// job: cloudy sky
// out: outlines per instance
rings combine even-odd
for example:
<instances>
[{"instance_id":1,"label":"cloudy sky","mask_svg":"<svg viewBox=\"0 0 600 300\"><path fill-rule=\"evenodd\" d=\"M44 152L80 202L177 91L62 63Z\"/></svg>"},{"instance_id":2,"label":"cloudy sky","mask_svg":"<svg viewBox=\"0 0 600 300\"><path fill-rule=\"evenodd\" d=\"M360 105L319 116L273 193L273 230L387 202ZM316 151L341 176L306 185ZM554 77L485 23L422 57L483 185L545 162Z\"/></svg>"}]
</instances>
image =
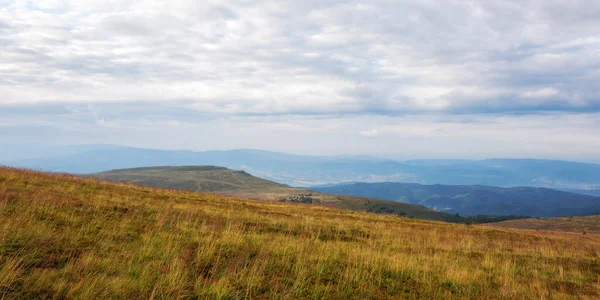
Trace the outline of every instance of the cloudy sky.
<instances>
[{"instance_id":1,"label":"cloudy sky","mask_svg":"<svg viewBox=\"0 0 600 300\"><path fill-rule=\"evenodd\" d=\"M232 1L0 0L0 142L69 144L106 143L168 149L214 149L253 148L309 154L371 154L399 158L454 158L531 157L600 161L600 1L588 0L532 0L288 1Z\"/></svg>"}]
</instances>

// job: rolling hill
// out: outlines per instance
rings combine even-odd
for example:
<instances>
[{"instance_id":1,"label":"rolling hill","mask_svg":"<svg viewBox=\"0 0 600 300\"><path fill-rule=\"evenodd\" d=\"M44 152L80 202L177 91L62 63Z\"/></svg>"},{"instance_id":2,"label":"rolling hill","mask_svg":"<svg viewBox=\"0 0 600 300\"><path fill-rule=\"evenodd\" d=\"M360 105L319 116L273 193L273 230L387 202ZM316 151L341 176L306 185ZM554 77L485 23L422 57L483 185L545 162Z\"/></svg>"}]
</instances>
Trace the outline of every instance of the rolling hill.
<instances>
[{"instance_id":1,"label":"rolling hill","mask_svg":"<svg viewBox=\"0 0 600 300\"><path fill-rule=\"evenodd\" d=\"M492 225L496 227L513 228L525 229L544 230L582 233L591 234L600 234L600 215L596 215L592 216L573 217L559 218L534 218L515 220L511 220L495 223Z\"/></svg>"},{"instance_id":2,"label":"rolling hill","mask_svg":"<svg viewBox=\"0 0 600 300\"><path fill-rule=\"evenodd\" d=\"M527 187L503 188L486 186L442 185L425 185L410 183L388 183L358 183L315 187L311 189L321 192L369 197L422 205L436 210L468 216L477 215L525 215L535 217L551 217L600 214L600 198L592 196L570 193L551 189Z\"/></svg>"},{"instance_id":3,"label":"rolling hill","mask_svg":"<svg viewBox=\"0 0 600 300\"><path fill-rule=\"evenodd\" d=\"M216 299L261 298L298 299L443 299L597 299L600 295L599 273L600 241L598 235L527 231L418 220L333 209L314 205L248 200L188 191L165 190L66 175L0 168L0 297L10 299L72 299L209 298Z\"/></svg>"},{"instance_id":4,"label":"rolling hill","mask_svg":"<svg viewBox=\"0 0 600 300\"><path fill-rule=\"evenodd\" d=\"M479 223L494 222L517 217L511 216L481 216L470 218L457 217L453 214L449 214L432 210L423 206L354 196L325 194L287 186L253 176L243 171L231 170L223 167L207 166L194 166L168 167L150 167L114 170L88 175L96 178L113 181L135 183L147 186L163 188L178 189L216 193L222 195L264 200L275 200L293 202L304 202L343 209L378 213L393 214L422 219L447 221L452 222L474 222Z\"/></svg>"},{"instance_id":5,"label":"rolling hill","mask_svg":"<svg viewBox=\"0 0 600 300\"><path fill-rule=\"evenodd\" d=\"M27 147L22 146L12 152L7 149L0 149L0 164L47 171L83 174L94 173L116 169L143 167L161 165L177 166L196 165L216 165L234 169L240 169L262 178L294 186L311 186L330 183L355 182L414 182L424 184L469 185L484 185L504 187L527 186L544 187L558 189L572 189L587 190L600 189L600 164L547 160L525 159L451 160L416 160L404 161L358 156L335 157L309 156L253 150L206 151L202 152L190 151L158 150L116 146L94 145L86 145L61 148L49 148L39 145ZM40 149L37 153L31 149Z\"/></svg>"},{"instance_id":6,"label":"rolling hill","mask_svg":"<svg viewBox=\"0 0 600 300\"><path fill-rule=\"evenodd\" d=\"M113 170L89 175L96 178L114 181L121 181L135 183L148 186L216 193L228 195L266 200L276 200L282 197L308 192L306 190L298 189L274 182L262 179L251 175L243 171L231 170L223 167L209 166L180 166L178 167L146 167L138 168Z\"/></svg>"}]
</instances>

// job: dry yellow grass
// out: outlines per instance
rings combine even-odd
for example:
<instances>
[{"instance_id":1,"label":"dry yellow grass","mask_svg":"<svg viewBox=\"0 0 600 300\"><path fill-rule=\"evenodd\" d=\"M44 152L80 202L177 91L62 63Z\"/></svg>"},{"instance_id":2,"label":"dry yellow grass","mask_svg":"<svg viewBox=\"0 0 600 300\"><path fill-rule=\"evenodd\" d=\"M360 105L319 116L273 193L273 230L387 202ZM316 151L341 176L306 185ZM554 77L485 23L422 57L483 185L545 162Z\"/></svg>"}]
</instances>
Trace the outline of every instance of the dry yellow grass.
<instances>
[{"instance_id":1,"label":"dry yellow grass","mask_svg":"<svg viewBox=\"0 0 600 300\"><path fill-rule=\"evenodd\" d=\"M572 232L583 234L600 234L600 215L596 215L592 216L569 217L553 218L535 218L512 220L489 224L489 226L511 228L512 228L555 231Z\"/></svg>"},{"instance_id":2,"label":"dry yellow grass","mask_svg":"<svg viewBox=\"0 0 600 300\"><path fill-rule=\"evenodd\" d=\"M445 299L449 298L508 299L596 299L600 297L600 238L596 235L534 232L435 222L339 210L309 205L252 201L198 193L156 189L5 168L0 170L0 298L77 298L81 299L122 298L232 299L245 298L293 299L300 298L323 299Z\"/></svg>"}]
</instances>

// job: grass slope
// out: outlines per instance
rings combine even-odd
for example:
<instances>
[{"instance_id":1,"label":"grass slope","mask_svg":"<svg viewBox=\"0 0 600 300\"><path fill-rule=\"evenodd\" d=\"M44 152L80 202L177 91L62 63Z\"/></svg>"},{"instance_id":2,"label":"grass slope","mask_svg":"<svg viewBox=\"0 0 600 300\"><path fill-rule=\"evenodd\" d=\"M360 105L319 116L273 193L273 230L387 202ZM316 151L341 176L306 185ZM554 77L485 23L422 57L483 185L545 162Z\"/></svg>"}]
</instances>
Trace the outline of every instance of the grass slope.
<instances>
[{"instance_id":1,"label":"grass slope","mask_svg":"<svg viewBox=\"0 0 600 300\"><path fill-rule=\"evenodd\" d=\"M502 219L487 217L474 220L470 218L458 218L454 215L435 211L420 205L414 205L389 201L350 196L325 194L309 191L304 189L294 188L253 176L243 171L231 170L223 167L207 166L164 166L114 170L90 175L97 178L114 181L135 183L147 186L165 188L210 192L222 195L264 200L277 200L295 195L308 195L312 203L342 209L398 215L422 219L447 221L452 222L494 222Z\"/></svg>"},{"instance_id":2,"label":"grass slope","mask_svg":"<svg viewBox=\"0 0 600 300\"><path fill-rule=\"evenodd\" d=\"M514 215L538 217L555 217L577 215L589 215L600 214L600 197L570 193L562 191L543 188L529 187L502 188L496 187L473 185L425 185L410 183L384 182L386 183L358 183L320 187L314 189L320 192L369 197L421 205L438 210L467 216L482 215Z\"/></svg>"},{"instance_id":3,"label":"grass slope","mask_svg":"<svg viewBox=\"0 0 600 300\"><path fill-rule=\"evenodd\" d=\"M600 215L593 216L572 217L562 218L536 218L504 221L493 224L493 226L499 227L544 230L559 231L570 232L585 233L600 234Z\"/></svg>"},{"instance_id":4,"label":"grass slope","mask_svg":"<svg viewBox=\"0 0 600 300\"><path fill-rule=\"evenodd\" d=\"M476 298L483 299L506 298L597 299L600 295L600 238L596 235L525 231L427 221L339 210L310 205L244 200L202 193L159 189L98 181L91 179L2 168L0 174L0 298L74 298L87 299L192 298L235 299L239 298L308 299L382 299L386 298L427 299Z\"/></svg>"},{"instance_id":5,"label":"grass slope","mask_svg":"<svg viewBox=\"0 0 600 300\"><path fill-rule=\"evenodd\" d=\"M102 179L114 181L121 181L135 183L148 186L198 191L205 192L212 192L227 195L249 198L275 200L288 195L306 192L305 190L292 188L288 186L256 177L242 171L233 170L222 167L210 166L166 166L164 167L149 167L126 169L122 169L92 174L91 176Z\"/></svg>"}]
</instances>

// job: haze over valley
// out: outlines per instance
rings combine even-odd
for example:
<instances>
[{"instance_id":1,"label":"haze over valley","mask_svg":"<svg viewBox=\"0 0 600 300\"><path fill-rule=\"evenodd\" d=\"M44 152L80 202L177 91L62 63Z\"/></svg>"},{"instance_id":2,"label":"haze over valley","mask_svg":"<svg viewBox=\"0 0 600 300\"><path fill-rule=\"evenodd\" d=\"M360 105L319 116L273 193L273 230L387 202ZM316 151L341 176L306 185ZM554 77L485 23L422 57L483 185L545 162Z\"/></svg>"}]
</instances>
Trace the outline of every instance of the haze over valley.
<instances>
[{"instance_id":1,"label":"haze over valley","mask_svg":"<svg viewBox=\"0 0 600 300\"><path fill-rule=\"evenodd\" d=\"M406 182L426 184L473 185L486 185L504 187L531 186L574 190L589 190L592 194L600 185L600 164L550 160L528 159L445 160L416 160L400 161L368 156L313 156L290 154L258 150L202 151L176 150L159 150L107 145L82 145L51 148L51 152L45 152L46 145L15 146L5 145L4 155L0 162L8 165L57 172L64 172L80 174L94 173L116 169L155 166L211 165L246 171L257 176L284 184L305 187L319 185L352 182ZM15 149L11 155L9 150L26 147L31 153L27 158Z\"/></svg>"}]
</instances>

